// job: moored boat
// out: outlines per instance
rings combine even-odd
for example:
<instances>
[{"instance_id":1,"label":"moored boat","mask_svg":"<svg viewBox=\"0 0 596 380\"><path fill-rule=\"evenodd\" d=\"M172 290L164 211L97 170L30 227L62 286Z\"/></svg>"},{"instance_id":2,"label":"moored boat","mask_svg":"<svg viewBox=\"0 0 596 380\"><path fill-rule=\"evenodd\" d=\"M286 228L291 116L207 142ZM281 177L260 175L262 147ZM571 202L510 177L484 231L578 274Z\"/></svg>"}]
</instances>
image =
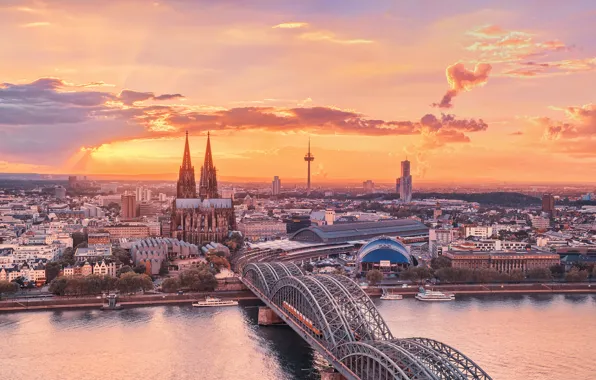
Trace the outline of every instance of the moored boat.
<instances>
[{"instance_id":1,"label":"moored boat","mask_svg":"<svg viewBox=\"0 0 596 380\"><path fill-rule=\"evenodd\" d=\"M396 294L392 293L385 288L383 288L383 292L380 298L382 300L399 300L403 299L403 296L400 294Z\"/></svg>"},{"instance_id":2,"label":"moored boat","mask_svg":"<svg viewBox=\"0 0 596 380\"><path fill-rule=\"evenodd\" d=\"M238 305L238 301L234 300L223 300L218 298L207 296L204 301L198 301L192 304L193 307L211 307L232 306L236 306Z\"/></svg>"},{"instance_id":3,"label":"moored boat","mask_svg":"<svg viewBox=\"0 0 596 380\"><path fill-rule=\"evenodd\" d=\"M419 287L419 293L415 297L417 300L431 302L436 302L451 301L455 300L455 294L446 294L442 292L438 291L423 289L425 288Z\"/></svg>"}]
</instances>

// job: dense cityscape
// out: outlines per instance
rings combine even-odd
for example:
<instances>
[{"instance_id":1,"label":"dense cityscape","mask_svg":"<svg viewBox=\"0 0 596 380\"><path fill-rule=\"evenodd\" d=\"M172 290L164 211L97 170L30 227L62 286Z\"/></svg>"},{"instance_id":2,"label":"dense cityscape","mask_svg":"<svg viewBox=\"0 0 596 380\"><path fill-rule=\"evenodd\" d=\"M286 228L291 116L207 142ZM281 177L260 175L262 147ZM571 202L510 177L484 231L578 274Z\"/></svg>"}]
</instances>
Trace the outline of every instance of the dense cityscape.
<instances>
[{"instance_id":1,"label":"dense cityscape","mask_svg":"<svg viewBox=\"0 0 596 380\"><path fill-rule=\"evenodd\" d=\"M144 1L0 0L0 292L0 379L287 380L593 380L596 319L596 109L590 84L596 80L595 5L585 1L551 2L343 0Z\"/></svg>"}]
</instances>

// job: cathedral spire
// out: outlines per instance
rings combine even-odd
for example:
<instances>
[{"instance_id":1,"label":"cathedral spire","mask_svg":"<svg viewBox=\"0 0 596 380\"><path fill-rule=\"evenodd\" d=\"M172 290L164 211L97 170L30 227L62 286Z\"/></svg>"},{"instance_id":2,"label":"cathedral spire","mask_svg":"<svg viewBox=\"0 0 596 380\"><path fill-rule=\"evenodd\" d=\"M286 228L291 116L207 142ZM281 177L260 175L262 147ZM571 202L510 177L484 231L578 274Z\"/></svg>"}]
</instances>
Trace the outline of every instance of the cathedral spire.
<instances>
[{"instance_id":1,"label":"cathedral spire","mask_svg":"<svg viewBox=\"0 0 596 380\"><path fill-rule=\"evenodd\" d=\"M199 186L199 194L201 198L218 198L217 180L216 173L216 169L213 163L213 159L212 154L210 140L210 133L208 130L207 141L204 163L201 169L201 174Z\"/></svg>"},{"instance_id":2,"label":"cathedral spire","mask_svg":"<svg viewBox=\"0 0 596 380\"><path fill-rule=\"evenodd\" d=\"M184 149L182 165L180 166L179 177L177 184L177 198L196 198L196 186L194 168L191 162L190 150L189 146L188 131L186 131L185 147Z\"/></svg>"},{"instance_id":3,"label":"cathedral spire","mask_svg":"<svg viewBox=\"0 0 596 380\"><path fill-rule=\"evenodd\" d=\"M185 146L183 156L183 160L181 168L187 169L187 170L192 168L190 152L189 145L188 135L188 131L186 131L186 135Z\"/></svg>"}]
</instances>

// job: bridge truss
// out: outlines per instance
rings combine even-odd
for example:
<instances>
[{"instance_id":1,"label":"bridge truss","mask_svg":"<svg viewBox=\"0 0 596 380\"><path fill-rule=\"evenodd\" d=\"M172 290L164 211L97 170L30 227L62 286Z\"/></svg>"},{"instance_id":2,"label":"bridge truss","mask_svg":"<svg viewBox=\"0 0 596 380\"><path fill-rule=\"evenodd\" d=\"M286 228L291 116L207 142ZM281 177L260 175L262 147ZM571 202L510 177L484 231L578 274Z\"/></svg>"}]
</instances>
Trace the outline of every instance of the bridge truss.
<instances>
[{"instance_id":1,"label":"bridge truss","mask_svg":"<svg viewBox=\"0 0 596 380\"><path fill-rule=\"evenodd\" d=\"M348 379L377 380L402 379L468 379L491 380L490 376L470 359L456 349L437 341L424 338L395 339L369 296L353 281L345 276L317 274L307 276L296 264L276 262L264 263L250 263L244 266L242 280L258 297L334 366L336 370Z\"/></svg>"}]
</instances>

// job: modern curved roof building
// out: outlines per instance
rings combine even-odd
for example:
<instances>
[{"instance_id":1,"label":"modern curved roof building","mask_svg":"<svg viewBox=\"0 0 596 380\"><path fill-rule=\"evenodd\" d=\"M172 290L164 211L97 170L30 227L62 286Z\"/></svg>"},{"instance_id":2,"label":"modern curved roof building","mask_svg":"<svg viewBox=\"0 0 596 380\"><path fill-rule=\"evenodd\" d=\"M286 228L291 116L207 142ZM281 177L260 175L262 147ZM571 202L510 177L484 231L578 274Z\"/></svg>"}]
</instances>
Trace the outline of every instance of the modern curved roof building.
<instances>
[{"instance_id":1,"label":"modern curved roof building","mask_svg":"<svg viewBox=\"0 0 596 380\"><path fill-rule=\"evenodd\" d=\"M398 267L405 267L418 264L417 260L409 253L405 245L398 241L390 237L382 236L372 240L361 247L357 254L356 261L357 267L362 271L373 269L380 269L386 271L395 272Z\"/></svg>"},{"instance_id":2,"label":"modern curved roof building","mask_svg":"<svg viewBox=\"0 0 596 380\"><path fill-rule=\"evenodd\" d=\"M410 219L400 219L398 220L385 220L373 222L363 222L343 223L321 226L311 226L297 231L289 240L318 243L343 243L351 241L365 240L381 236L418 237L428 236L429 230L425 225L417 221Z\"/></svg>"}]
</instances>

